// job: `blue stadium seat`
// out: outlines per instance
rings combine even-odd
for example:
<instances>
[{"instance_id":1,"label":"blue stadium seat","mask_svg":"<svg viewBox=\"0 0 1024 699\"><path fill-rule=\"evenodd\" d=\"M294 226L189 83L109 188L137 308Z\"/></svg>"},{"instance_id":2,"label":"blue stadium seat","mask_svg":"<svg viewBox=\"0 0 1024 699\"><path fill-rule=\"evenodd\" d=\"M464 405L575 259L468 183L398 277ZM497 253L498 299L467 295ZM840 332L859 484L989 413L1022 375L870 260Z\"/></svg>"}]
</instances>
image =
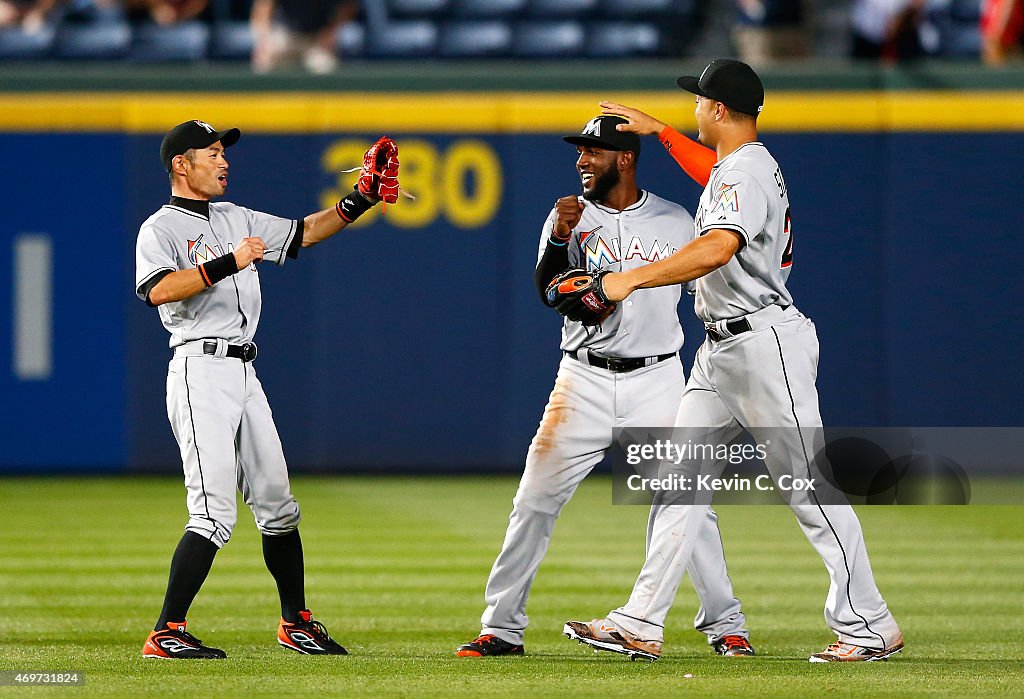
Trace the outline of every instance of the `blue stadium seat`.
<instances>
[{"instance_id":1,"label":"blue stadium seat","mask_svg":"<svg viewBox=\"0 0 1024 699\"><path fill-rule=\"evenodd\" d=\"M604 22L591 25L588 30L586 49L587 56L597 58L613 58L655 56L659 54L661 47L661 38L659 28L653 23L634 23Z\"/></svg>"},{"instance_id":2,"label":"blue stadium seat","mask_svg":"<svg viewBox=\"0 0 1024 699\"><path fill-rule=\"evenodd\" d=\"M451 16L462 18L511 18L517 15L521 15L526 12L528 0L452 0Z\"/></svg>"},{"instance_id":3,"label":"blue stadium seat","mask_svg":"<svg viewBox=\"0 0 1024 699\"><path fill-rule=\"evenodd\" d=\"M655 18L665 16L675 16L691 14L695 13L695 0L603 0L602 7L602 12L606 17L615 18Z\"/></svg>"},{"instance_id":4,"label":"blue stadium seat","mask_svg":"<svg viewBox=\"0 0 1024 699\"><path fill-rule=\"evenodd\" d=\"M210 38L210 31L207 24L194 20L165 26L147 22L136 27L129 56L131 60L139 62L171 62L178 61L189 62L205 59Z\"/></svg>"},{"instance_id":5,"label":"blue stadium seat","mask_svg":"<svg viewBox=\"0 0 1024 699\"><path fill-rule=\"evenodd\" d=\"M506 22L493 20L487 21L467 21L453 22L443 25L439 45L439 56L451 58L484 57L505 56L511 52L512 40L512 30Z\"/></svg>"},{"instance_id":6,"label":"blue stadium seat","mask_svg":"<svg viewBox=\"0 0 1024 699\"><path fill-rule=\"evenodd\" d=\"M379 58L419 58L432 56L436 53L438 38L438 28L434 22L427 20L394 21L381 28L372 29L369 36L368 47L369 55Z\"/></svg>"},{"instance_id":7,"label":"blue stadium seat","mask_svg":"<svg viewBox=\"0 0 1024 699\"><path fill-rule=\"evenodd\" d=\"M250 60L253 47L253 37L249 21L234 20L215 22L211 28L210 37L209 54L211 58L222 60Z\"/></svg>"},{"instance_id":8,"label":"blue stadium seat","mask_svg":"<svg viewBox=\"0 0 1024 699\"><path fill-rule=\"evenodd\" d=\"M56 32L53 26L48 25L33 33L26 33L19 27L15 27L0 29L0 60L39 60L47 57L53 45Z\"/></svg>"},{"instance_id":9,"label":"blue stadium seat","mask_svg":"<svg viewBox=\"0 0 1024 699\"><path fill-rule=\"evenodd\" d=\"M573 18L586 19L595 14L599 6L599 0L529 0L529 16L540 18Z\"/></svg>"},{"instance_id":10,"label":"blue stadium seat","mask_svg":"<svg viewBox=\"0 0 1024 699\"><path fill-rule=\"evenodd\" d=\"M387 6L390 18L425 18L443 15L449 10L449 0L387 0Z\"/></svg>"},{"instance_id":11,"label":"blue stadium seat","mask_svg":"<svg viewBox=\"0 0 1024 699\"><path fill-rule=\"evenodd\" d=\"M574 21L546 22L523 22L515 28L513 43L513 52L515 56L526 58L554 58L578 56L582 54L584 46L584 31L581 23Z\"/></svg>"},{"instance_id":12,"label":"blue stadium seat","mask_svg":"<svg viewBox=\"0 0 1024 699\"><path fill-rule=\"evenodd\" d=\"M962 23L979 23L982 12L982 2L979 0L951 0L949 7L949 15L955 22Z\"/></svg>"},{"instance_id":13,"label":"blue stadium seat","mask_svg":"<svg viewBox=\"0 0 1024 699\"><path fill-rule=\"evenodd\" d=\"M94 24L64 24L58 29L54 45L54 55L61 59L106 60L122 58L128 53L131 43L131 30L128 24L122 21L105 21Z\"/></svg>"},{"instance_id":14,"label":"blue stadium seat","mask_svg":"<svg viewBox=\"0 0 1024 699\"><path fill-rule=\"evenodd\" d=\"M356 22L348 22L340 27L337 32L336 39L336 52L345 58L359 57L365 54L366 50L366 31L363 24Z\"/></svg>"},{"instance_id":15,"label":"blue stadium seat","mask_svg":"<svg viewBox=\"0 0 1024 699\"><path fill-rule=\"evenodd\" d=\"M941 55L951 58L977 59L981 52L981 36L980 29L977 25L965 24L954 24L941 38Z\"/></svg>"}]
</instances>

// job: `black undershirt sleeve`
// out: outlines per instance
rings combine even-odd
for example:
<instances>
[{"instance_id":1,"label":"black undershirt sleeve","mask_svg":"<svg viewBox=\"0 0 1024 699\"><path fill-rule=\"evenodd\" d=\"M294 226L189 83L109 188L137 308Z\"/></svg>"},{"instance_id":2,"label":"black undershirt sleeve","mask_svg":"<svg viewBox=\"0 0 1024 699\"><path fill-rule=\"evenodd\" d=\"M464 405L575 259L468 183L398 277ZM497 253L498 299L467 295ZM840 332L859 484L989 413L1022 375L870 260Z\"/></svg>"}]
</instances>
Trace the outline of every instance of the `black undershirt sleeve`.
<instances>
[{"instance_id":1,"label":"black undershirt sleeve","mask_svg":"<svg viewBox=\"0 0 1024 699\"><path fill-rule=\"evenodd\" d=\"M141 286L139 290L144 292L145 301L147 306L154 307L156 306L150 301L149 296L153 288L164 278L171 273L171 270L164 270L159 272Z\"/></svg>"},{"instance_id":2,"label":"black undershirt sleeve","mask_svg":"<svg viewBox=\"0 0 1024 699\"><path fill-rule=\"evenodd\" d=\"M302 243L304 228L304 219L298 219L296 223L296 229L295 234L291 242L286 251L286 256L293 259L297 258Z\"/></svg>"},{"instance_id":3,"label":"black undershirt sleeve","mask_svg":"<svg viewBox=\"0 0 1024 699\"><path fill-rule=\"evenodd\" d=\"M546 297L545 292L552 279L569 267L568 256L568 244L557 245L549 240L543 255L536 268L534 280L535 286L542 301L546 304Z\"/></svg>"}]
</instances>

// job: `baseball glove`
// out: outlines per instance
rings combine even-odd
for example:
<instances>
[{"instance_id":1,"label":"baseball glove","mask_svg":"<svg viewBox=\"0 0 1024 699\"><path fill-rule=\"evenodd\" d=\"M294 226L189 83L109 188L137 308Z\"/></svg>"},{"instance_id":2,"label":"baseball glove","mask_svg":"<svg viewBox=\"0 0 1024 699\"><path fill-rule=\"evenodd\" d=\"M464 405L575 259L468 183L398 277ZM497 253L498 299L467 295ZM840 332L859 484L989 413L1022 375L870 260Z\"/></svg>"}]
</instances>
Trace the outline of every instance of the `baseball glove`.
<instances>
[{"instance_id":1,"label":"baseball glove","mask_svg":"<svg viewBox=\"0 0 1024 699\"><path fill-rule=\"evenodd\" d=\"M579 322L586 326L595 326L601 324L616 309L616 304L608 299L603 289L601 280L610 270L603 270L588 272L581 268L570 268L553 279L546 289L546 299L547 305L554 308L562 315L571 320Z\"/></svg>"},{"instance_id":2,"label":"baseball glove","mask_svg":"<svg viewBox=\"0 0 1024 699\"><path fill-rule=\"evenodd\" d=\"M399 192L398 175L399 171L398 146L393 140L385 136L381 138L366 151L357 184L357 189L363 194L378 198L385 203L392 204L397 203Z\"/></svg>"}]
</instances>

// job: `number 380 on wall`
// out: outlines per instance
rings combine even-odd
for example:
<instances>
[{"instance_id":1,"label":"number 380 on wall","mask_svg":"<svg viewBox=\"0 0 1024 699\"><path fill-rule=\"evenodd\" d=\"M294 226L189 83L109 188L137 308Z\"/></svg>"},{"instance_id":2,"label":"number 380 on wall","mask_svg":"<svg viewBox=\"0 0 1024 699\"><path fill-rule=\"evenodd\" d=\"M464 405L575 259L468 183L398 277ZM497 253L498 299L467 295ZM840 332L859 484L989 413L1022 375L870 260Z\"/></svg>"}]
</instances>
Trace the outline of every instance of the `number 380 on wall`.
<instances>
[{"instance_id":1,"label":"number 380 on wall","mask_svg":"<svg viewBox=\"0 0 1024 699\"><path fill-rule=\"evenodd\" d=\"M497 155L487 143L474 139L457 140L441 152L432 142L422 139L405 139L398 137L401 187L415 196L415 201L401 196L397 205L388 206L385 220L394 226L406 228L418 228L432 225L441 216L458 228L479 228L493 221L501 203L503 184L501 164ZM334 173L361 165L364 151L371 145L370 141L347 139L332 143L323 153L322 166L325 172ZM321 205L325 208L332 206L350 191L356 177L355 173L338 174L337 186L321 193ZM380 216L381 206L376 206L352 225L364 225Z\"/></svg>"}]
</instances>

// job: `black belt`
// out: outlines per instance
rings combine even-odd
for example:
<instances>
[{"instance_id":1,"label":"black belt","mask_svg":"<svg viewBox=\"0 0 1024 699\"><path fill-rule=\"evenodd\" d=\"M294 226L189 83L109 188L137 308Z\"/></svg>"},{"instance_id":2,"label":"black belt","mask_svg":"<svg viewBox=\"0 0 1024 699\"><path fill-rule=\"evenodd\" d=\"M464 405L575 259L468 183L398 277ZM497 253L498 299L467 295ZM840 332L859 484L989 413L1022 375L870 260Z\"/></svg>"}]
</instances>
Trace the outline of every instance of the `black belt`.
<instances>
[{"instance_id":1,"label":"black belt","mask_svg":"<svg viewBox=\"0 0 1024 699\"><path fill-rule=\"evenodd\" d=\"M678 355L675 353L664 354L654 357L626 358L603 357L588 350L587 355L589 365L616 373L624 373L655 364ZM565 355L579 361L579 358L575 352L564 351Z\"/></svg>"},{"instance_id":2,"label":"black belt","mask_svg":"<svg viewBox=\"0 0 1024 699\"><path fill-rule=\"evenodd\" d=\"M752 329L746 317L734 320L728 321L725 325L730 334L727 336L720 333L713 327L706 327L707 334L713 340L718 341L749 331Z\"/></svg>"},{"instance_id":3,"label":"black belt","mask_svg":"<svg viewBox=\"0 0 1024 699\"><path fill-rule=\"evenodd\" d=\"M246 343L242 345L227 345L226 356L239 359L246 363L254 360L257 355L257 346L253 343ZM203 345L204 354L213 355L217 353L217 341L205 341Z\"/></svg>"},{"instance_id":4,"label":"black belt","mask_svg":"<svg viewBox=\"0 0 1024 699\"><path fill-rule=\"evenodd\" d=\"M725 322L725 326L730 335L723 335L716 330L713 326L706 326L705 328L708 335L712 340L720 341L730 337L750 331L752 328L747 318L743 317ZM790 305L780 306L783 311L787 310Z\"/></svg>"}]
</instances>

